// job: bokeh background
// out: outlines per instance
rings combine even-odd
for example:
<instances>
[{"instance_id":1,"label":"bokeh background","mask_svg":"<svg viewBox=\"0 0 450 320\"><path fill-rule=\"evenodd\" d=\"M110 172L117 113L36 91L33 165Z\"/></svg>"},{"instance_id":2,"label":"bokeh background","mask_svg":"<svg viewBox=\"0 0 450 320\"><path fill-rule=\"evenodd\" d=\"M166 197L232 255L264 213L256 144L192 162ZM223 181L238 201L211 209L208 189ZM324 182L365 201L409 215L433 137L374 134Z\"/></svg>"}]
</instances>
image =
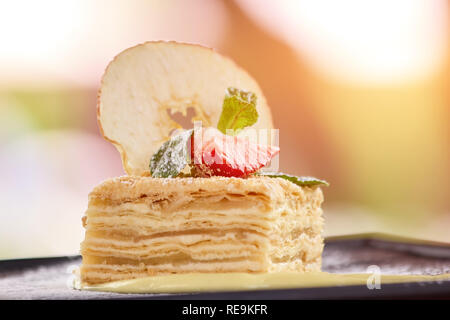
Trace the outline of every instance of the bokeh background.
<instances>
[{"instance_id":1,"label":"bokeh background","mask_svg":"<svg viewBox=\"0 0 450 320\"><path fill-rule=\"evenodd\" d=\"M231 57L258 80L271 106L276 127L280 129L280 170L294 174L318 176L332 182L325 192L326 235L381 231L406 236L450 242L450 48L450 3L445 0L310 1L232 0L123 0L50 0L30 1L0 1L0 258L72 254L77 253L83 234L81 219L87 204L87 195L94 186L106 178L123 174L119 156L115 149L99 136L95 113L96 93L103 70L114 55L126 48L148 40L173 40L203 44Z\"/></svg>"}]
</instances>

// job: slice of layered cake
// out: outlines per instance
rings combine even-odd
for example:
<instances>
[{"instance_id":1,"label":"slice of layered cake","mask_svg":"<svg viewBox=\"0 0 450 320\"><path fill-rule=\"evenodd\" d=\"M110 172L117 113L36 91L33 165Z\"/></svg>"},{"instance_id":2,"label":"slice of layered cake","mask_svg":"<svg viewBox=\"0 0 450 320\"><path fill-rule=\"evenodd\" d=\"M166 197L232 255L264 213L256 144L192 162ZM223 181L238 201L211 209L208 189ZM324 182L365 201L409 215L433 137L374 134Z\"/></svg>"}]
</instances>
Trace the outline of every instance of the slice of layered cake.
<instances>
[{"instance_id":1,"label":"slice of layered cake","mask_svg":"<svg viewBox=\"0 0 450 320\"><path fill-rule=\"evenodd\" d=\"M90 284L155 275L200 272L267 272L290 271L295 272L320 271L322 246L322 220L321 213L322 193L319 187L301 187L280 178L256 177L247 179L218 177L204 178L177 178L121 177L107 181L94 189L89 196L89 205L84 222L86 237L82 245L83 264L81 269L82 281Z\"/></svg>"},{"instance_id":2,"label":"slice of layered cake","mask_svg":"<svg viewBox=\"0 0 450 320\"><path fill-rule=\"evenodd\" d=\"M258 85L249 75L230 60L221 56L210 49L192 45L160 42L150 42L126 50L117 56L109 65L104 75L98 101L98 120L102 135L119 149L127 176L110 179L95 187L89 196L88 208L84 217L85 239L81 245L82 263L80 270L82 284L91 285L113 281L151 276L184 273L213 273L232 272L259 273L320 271L323 245L321 204L324 199L320 187L327 182L313 178L302 178L275 172L262 172L279 153L279 147L250 140L250 129L272 129L270 110ZM186 117L188 107L196 112L191 121L202 121L202 127L184 130L170 114L179 112Z\"/></svg>"}]
</instances>

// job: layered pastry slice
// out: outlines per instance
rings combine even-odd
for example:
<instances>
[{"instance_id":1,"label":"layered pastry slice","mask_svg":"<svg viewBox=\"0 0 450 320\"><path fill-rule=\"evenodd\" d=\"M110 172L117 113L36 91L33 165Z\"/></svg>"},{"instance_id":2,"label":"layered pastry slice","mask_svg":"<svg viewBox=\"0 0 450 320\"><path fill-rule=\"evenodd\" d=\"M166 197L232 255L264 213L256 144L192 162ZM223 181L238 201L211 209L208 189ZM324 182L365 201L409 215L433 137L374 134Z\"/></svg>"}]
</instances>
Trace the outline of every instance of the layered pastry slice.
<instances>
[{"instance_id":1,"label":"layered pastry slice","mask_svg":"<svg viewBox=\"0 0 450 320\"><path fill-rule=\"evenodd\" d=\"M156 275L164 275L177 273L246 272L254 273L286 271L296 272L320 271L323 243L321 234L323 221L321 215L322 192L319 187L301 187L280 178L256 177L247 179L218 177L204 178L179 178L121 177L106 181L94 189L89 196L89 205L84 221L86 236L81 248L83 259L81 270L82 283L91 284Z\"/></svg>"},{"instance_id":2,"label":"layered pastry slice","mask_svg":"<svg viewBox=\"0 0 450 320\"><path fill-rule=\"evenodd\" d=\"M104 74L98 100L97 113L100 133L120 151L126 176L110 179L97 186L90 194L88 208L84 217L85 239L81 245L82 263L80 270L82 284L90 285L149 276L185 273L212 273L235 272L251 273L320 271L323 244L321 206L323 198L320 185L327 183L318 179L297 177L275 172L264 172L279 153L280 149L268 141L249 139L271 136L273 126L270 110L260 88L253 78L231 61L210 49L198 46L171 42L149 42L123 51L109 65ZM173 114L187 116L190 107L195 113L191 120L193 127L180 124Z\"/></svg>"}]
</instances>

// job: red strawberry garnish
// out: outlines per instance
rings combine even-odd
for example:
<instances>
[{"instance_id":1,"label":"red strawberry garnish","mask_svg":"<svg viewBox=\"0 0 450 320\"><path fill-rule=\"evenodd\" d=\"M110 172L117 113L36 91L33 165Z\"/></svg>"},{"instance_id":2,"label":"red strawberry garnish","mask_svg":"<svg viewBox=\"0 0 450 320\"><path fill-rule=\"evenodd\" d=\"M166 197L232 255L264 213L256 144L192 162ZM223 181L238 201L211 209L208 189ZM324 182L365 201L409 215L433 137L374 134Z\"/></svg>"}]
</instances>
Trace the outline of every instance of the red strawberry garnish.
<instances>
[{"instance_id":1,"label":"red strawberry garnish","mask_svg":"<svg viewBox=\"0 0 450 320\"><path fill-rule=\"evenodd\" d=\"M242 137L225 135L215 128L208 128L204 129L197 129L194 133L191 140L191 159L196 168L202 175L209 176L244 177L255 172L269 163L271 159L279 153L280 148L273 146L262 145L250 142L249 139Z\"/></svg>"}]
</instances>

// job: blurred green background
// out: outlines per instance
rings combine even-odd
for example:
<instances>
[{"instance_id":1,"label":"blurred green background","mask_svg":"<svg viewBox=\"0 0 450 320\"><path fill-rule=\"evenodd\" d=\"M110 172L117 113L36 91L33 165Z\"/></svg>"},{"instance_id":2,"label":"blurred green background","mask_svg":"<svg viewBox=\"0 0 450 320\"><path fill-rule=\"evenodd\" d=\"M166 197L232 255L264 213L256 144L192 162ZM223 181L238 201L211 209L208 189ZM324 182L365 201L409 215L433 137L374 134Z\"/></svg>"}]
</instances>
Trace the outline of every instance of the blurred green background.
<instances>
[{"instance_id":1,"label":"blurred green background","mask_svg":"<svg viewBox=\"0 0 450 320\"><path fill-rule=\"evenodd\" d=\"M261 86L271 106L276 128L280 128L280 170L299 175L311 175L326 179L332 183L325 191L326 235L379 231L414 237L450 242L450 52L449 48L450 4L445 0L316 1L210 0L108 1L104 0L30 1L19 0L0 3L0 258L72 254L77 253L83 234L81 219L87 204L87 195L94 186L106 178L123 174L119 156L114 148L100 137L96 122L96 94L104 68L115 55L127 47L149 40L173 40L203 44L229 56L254 76Z\"/></svg>"}]
</instances>

